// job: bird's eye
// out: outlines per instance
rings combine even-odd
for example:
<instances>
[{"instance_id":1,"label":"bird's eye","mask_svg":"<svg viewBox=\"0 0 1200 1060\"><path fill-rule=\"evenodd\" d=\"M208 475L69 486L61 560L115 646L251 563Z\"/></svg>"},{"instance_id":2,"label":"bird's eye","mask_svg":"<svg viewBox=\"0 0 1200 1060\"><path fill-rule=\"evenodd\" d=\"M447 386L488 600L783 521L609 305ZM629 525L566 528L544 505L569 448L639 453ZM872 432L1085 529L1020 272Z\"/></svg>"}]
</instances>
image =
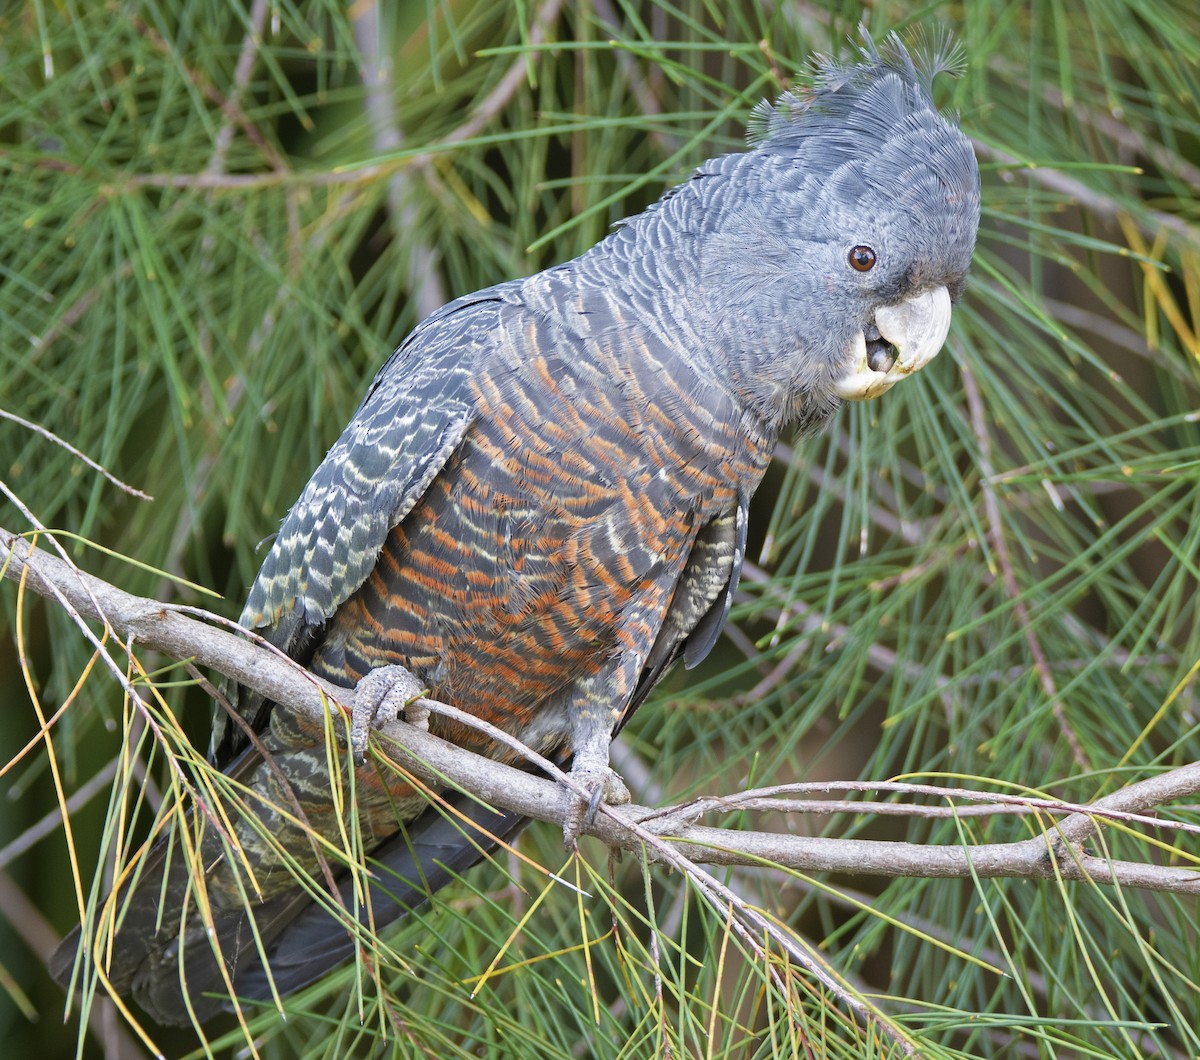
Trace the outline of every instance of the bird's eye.
<instances>
[{"instance_id":1,"label":"bird's eye","mask_svg":"<svg viewBox=\"0 0 1200 1060\"><path fill-rule=\"evenodd\" d=\"M875 251L871 247L864 245L858 245L851 248L848 257L851 267L860 272L867 272L876 264L877 258Z\"/></svg>"}]
</instances>

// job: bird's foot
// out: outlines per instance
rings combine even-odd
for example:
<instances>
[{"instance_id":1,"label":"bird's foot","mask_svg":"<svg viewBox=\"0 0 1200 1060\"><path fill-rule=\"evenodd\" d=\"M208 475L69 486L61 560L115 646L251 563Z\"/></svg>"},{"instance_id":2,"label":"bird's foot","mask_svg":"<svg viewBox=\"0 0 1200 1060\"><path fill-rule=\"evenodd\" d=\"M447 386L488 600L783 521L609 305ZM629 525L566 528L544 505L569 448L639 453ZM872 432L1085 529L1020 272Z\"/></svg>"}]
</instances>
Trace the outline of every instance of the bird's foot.
<instances>
[{"instance_id":1,"label":"bird's foot","mask_svg":"<svg viewBox=\"0 0 1200 1060\"><path fill-rule=\"evenodd\" d=\"M429 691L409 670L397 665L388 665L370 670L357 684L351 716L350 743L355 762L360 765L364 763L370 729L402 716L410 725L428 731L429 710L416 702Z\"/></svg>"},{"instance_id":2,"label":"bird's foot","mask_svg":"<svg viewBox=\"0 0 1200 1060\"><path fill-rule=\"evenodd\" d=\"M570 778L584 790L590 793L587 798L576 798L568 811L563 824L564 845L569 850L575 846L579 833L592 824L601 804L619 805L631 802L631 795L621 777L606 764L595 765L577 761L570 771Z\"/></svg>"}]
</instances>

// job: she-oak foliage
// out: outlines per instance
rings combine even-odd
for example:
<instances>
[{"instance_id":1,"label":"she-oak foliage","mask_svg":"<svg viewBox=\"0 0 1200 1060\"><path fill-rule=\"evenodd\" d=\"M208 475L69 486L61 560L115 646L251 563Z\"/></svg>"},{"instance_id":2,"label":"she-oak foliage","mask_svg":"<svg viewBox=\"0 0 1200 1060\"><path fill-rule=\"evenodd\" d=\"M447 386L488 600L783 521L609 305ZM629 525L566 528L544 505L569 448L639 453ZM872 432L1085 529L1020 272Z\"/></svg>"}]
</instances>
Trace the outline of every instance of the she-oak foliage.
<instances>
[{"instance_id":1,"label":"she-oak foliage","mask_svg":"<svg viewBox=\"0 0 1200 1060\"><path fill-rule=\"evenodd\" d=\"M395 342L441 300L575 256L709 155L736 147L753 106L803 82L806 55L845 52L863 11L856 4L413 4L201 3L185 5L24 4L0 17L0 410L53 432L155 500L136 499L25 424L0 418L1 526L21 532L51 526L79 565L135 593L235 615L269 536ZM843 409L831 435L777 459L751 510L750 551L732 631L699 673L670 680L624 734L621 769L639 801L654 805L798 780L896 779L1085 803L1200 758L1194 693L1197 506L1197 231L1200 35L1186 4L1003 5L872 5L871 31L952 29L966 59L961 80L938 79L981 159L984 214L971 284L941 358L878 404ZM259 1056L437 1055L901 1055L906 1042L922 1056L1191 1056L1199 1050L1200 966L1195 896L1076 883L852 878L734 869L724 882L813 944L843 985L834 990L775 951L764 959L687 880L626 858L609 869L599 847L566 866L553 828L534 827L519 850L590 894L585 899L517 860L473 872L365 962L250 1022ZM210 699L178 664L137 651L139 710L60 610L4 583L0 679L9 761L0 827L2 1040L42 1055L138 1055L137 1029L101 1018L101 991L83 1028L44 973L44 957L90 899L95 865L135 854L158 800L183 798L166 753L204 746ZM1022 840L1053 824L1048 815L911 816L825 808L809 814L711 816L712 823L945 845ZM1121 823L1101 829L1087 852L1129 861L1195 866L1196 832ZM180 1056L199 1041L144 1025L159 1050ZM1200 828L1192 798L1160 810L1163 820ZM233 1024L208 1036L213 1051L245 1047L245 1032ZM895 806L947 807L948 799L877 795ZM878 1012L864 1023L847 1014L846 991ZM62 795L71 826L42 834Z\"/></svg>"}]
</instances>

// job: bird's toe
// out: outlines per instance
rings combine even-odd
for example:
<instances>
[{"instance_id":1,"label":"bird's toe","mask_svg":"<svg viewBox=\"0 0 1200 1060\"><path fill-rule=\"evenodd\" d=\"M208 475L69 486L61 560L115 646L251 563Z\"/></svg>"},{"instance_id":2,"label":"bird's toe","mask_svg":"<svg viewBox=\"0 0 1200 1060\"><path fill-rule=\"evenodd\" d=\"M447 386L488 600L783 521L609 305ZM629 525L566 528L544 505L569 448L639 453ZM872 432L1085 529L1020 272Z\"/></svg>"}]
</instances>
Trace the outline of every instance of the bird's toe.
<instances>
[{"instance_id":1,"label":"bird's toe","mask_svg":"<svg viewBox=\"0 0 1200 1060\"><path fill-rule=\"evenodd\" d=\"M419 728L427 730L429 711L416 703L428 690L410 671L396 664L371 669L358 683L351 715L350 746L356 761L360 764L364 761L370 730L401 716Z\"/></svg>"},{"instance_id":2,"label":"bird's toe","mask_svg":"<svg viewBox=\"0 0 1200 1060\"><path fill-rule=\"evenodd\" d=\"M609 767L601 769L572 769L571 778L588 793L587 797L575 799L564 821L564 844L569 850L574 846L580 832L590 827L594 821L601 804L616 805L627 803L631 800L630 792L619 775Z\"/></svg>"}]
</instances>

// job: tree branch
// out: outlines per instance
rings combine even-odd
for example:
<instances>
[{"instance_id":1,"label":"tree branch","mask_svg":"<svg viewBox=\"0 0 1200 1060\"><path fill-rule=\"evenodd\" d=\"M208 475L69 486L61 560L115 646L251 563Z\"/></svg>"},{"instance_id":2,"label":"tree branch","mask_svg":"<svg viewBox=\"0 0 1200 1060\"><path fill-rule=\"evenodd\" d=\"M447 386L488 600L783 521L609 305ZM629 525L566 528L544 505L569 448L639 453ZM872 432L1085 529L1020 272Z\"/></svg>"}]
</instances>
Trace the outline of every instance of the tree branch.
<instances>
[{"instance_id":1,"label":"tree branch","mask_svg":"<svg viewBox=\"0 0 1200 1060\"><path fill-rule=\"evenodd\" d=\"M790 795L821 790L886 790L933 795L956 802L972 800L994 804L992 811L1063 818L1035 836L1018 842L952 846L869 840L847 840L705 826L692 822L713 810L746 810L746 799L760 800L754 808L779 810L761 791L661 810L638 806L606 807L586 831L611 847L644 851L650 859L728 865L774 864L806 874L818 871L896 877L1063 879L1200 895L1200 870L1113 860L1082 847L1092 840L1103 850L1100 824L1113 818L1146 826L1148 818L1130 819L1167 802L1200 792L1200 763L1195 763L1137 782L1089 805L906 784L789 785L765 794ZM22 538L0 528L0 573L41 595L66 601L85 617L103 622L117 638L206 666L299 714L323 720L330 700L346 712L353 704L353 692L324 682L249 631L201 610L136 597L30 545ZM541 821L561 823L572 802L563 784L478 756L397 720L384 725L381 734L400 765L433 784L452 782L488 802ZM792 803L783 808L860 813L871 808L841 801L833 807ZM478 721L452 707L427 700L430 709L476 725ZM1160 826L1192 829L1163 820Z\"/></svg>"}]
</instances>

